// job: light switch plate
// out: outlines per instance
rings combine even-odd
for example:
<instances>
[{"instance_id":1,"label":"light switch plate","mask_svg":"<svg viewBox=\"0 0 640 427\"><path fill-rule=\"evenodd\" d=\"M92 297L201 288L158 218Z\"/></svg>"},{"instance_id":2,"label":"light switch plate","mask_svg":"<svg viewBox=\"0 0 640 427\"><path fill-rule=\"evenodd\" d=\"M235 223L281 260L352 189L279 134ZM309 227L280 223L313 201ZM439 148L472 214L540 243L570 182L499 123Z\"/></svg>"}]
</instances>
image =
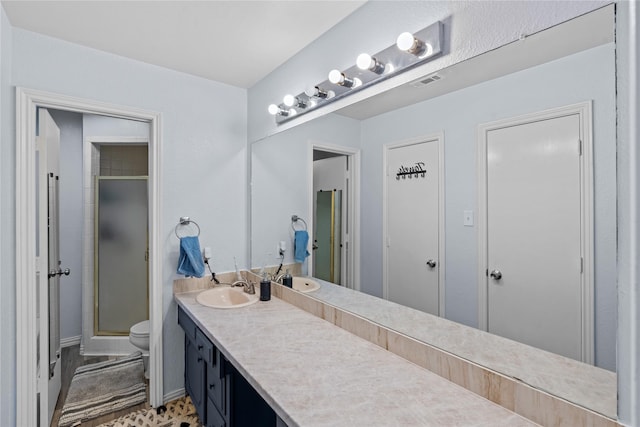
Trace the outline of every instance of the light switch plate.
<instances>
[{"instance_id":1,"label":"light switch plate","mask_svg":"<svg viewBox=\"0 0 640 427\"><path fill-rule=\"evenodd\" d=\"M470 227L474 225L474 214L472 210L465 210L464 213L464 218L463 222L464 226L468 226Z\"/></svg>"}]
</instances>

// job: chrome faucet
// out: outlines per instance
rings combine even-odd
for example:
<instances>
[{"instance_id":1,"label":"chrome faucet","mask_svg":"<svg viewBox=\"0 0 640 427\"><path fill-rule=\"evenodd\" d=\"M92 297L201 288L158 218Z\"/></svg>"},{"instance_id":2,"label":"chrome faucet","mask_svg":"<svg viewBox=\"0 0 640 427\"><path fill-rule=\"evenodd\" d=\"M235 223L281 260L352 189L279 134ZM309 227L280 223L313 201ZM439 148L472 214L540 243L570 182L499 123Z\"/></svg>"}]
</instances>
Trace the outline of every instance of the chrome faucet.
<instances>
[{"instance_id":1,"label":"chrome faucet","mask_svg":"<svg viewBox=\"0 0 640 427\"><path fill-rule=\"evenodd\" d=\"M255 294L255 286L252 282L248 282L244 280L239 280L232 283L231 286L232 287L242 286L245 293L251 294L251 295Z\"/></svg>"},{"instance_id":2,"label":"chrome faucet","mask_svg":"<svg viewBox=\"0 0 640 427\"><path fill-rule=\"evenodd\" d=\"M285 273L281 273L280 275L276 276L274 275L273 281L277 283L282 284L282 280L285 275Z\"/></svg>"}]
</instances>

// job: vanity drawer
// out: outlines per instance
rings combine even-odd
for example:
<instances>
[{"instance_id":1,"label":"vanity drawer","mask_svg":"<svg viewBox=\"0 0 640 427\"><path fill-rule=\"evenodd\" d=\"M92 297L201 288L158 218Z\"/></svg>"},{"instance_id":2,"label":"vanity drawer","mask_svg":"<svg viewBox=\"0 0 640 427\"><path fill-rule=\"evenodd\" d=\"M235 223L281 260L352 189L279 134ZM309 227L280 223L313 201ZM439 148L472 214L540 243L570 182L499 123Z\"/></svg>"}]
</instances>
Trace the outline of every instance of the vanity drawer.
<instances>
[{"instance_id":1,"label":"vanity drawer","mask_svg":"<svg viewBox=\"0 0 640 427\"><path fill-rule=\"evenodd\" d=\"M226 427L226 423L225 419L219 412L213 402L209 399L207 399L207 418L206 427Z\"/></svg>"},{"instance_id":2,"label":"vanity drawer","mask_svg":"<svg viewBox=\"0 0 640 427\"><path fill-rule=\"evenodd\" d=\"M196 336L196 331L197 327L193 321L186 313L181 307L178 307L178 323L182 328L184 330L185 334L190 340L195 342Z\"/></svg>"},{"instance_id":3,"label":"vanity drawer","mask_svg":"<svg viewBox=\"0 0 640 427\"><path fill-rule=\"evenodd\" d=\"M195 334L195 343L198 350L207 364L216 363L216 349L206 336L202 333L200 329L196 329Z\"/></svg>"}]
</instances>

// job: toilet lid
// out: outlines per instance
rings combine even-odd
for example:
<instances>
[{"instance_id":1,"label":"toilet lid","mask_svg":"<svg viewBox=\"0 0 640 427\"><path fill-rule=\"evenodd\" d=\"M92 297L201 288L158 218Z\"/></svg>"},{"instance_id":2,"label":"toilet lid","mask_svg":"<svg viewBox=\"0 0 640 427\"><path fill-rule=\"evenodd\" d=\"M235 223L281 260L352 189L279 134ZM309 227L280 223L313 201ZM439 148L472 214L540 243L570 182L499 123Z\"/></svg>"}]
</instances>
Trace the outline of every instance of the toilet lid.
<instances>
[{"instance_id":1,"label":"toilet lid","mask_svg":"<svg viewBox=\"0 0 640 427\"><path fill-rule=\"evenodd\" d=\"M145 320L134 325L130 328L130 333L136 335L149 335L149 320Z\"/></svg>"}]
</instances>

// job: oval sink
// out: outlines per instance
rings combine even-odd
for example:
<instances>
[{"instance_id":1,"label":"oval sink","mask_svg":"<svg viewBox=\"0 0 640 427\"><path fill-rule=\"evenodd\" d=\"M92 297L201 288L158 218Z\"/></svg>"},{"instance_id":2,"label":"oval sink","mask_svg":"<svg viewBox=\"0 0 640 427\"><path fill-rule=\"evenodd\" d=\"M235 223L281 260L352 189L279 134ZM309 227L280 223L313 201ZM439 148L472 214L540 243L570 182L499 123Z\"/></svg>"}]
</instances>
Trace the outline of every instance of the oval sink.
<instances>
[{"instance_id":1,"label":"oval sink","mask_svg":"<svg viewBox=\"0 0 640 427\"><path fill-rule=\"evenodd\" d=\"M315 280L308 277L293 277L292 289L305 293L314 291L320 288L320 284Z\"/></svg>"},{"instance_id":2,"label":"oval sink","mask_svg":"<svg viewBox=\"0 0 640 427\"><path fill-rule=\"evenodd\" d=\"M214 308L237 308L250 305L258 301L259 297L257 293L253 295L245 293L242 287L237 287L233 288L225 286L223 287L216 287L200 292L196 297L197 302L202 305Z\"/></svg>"}]
</instances>

